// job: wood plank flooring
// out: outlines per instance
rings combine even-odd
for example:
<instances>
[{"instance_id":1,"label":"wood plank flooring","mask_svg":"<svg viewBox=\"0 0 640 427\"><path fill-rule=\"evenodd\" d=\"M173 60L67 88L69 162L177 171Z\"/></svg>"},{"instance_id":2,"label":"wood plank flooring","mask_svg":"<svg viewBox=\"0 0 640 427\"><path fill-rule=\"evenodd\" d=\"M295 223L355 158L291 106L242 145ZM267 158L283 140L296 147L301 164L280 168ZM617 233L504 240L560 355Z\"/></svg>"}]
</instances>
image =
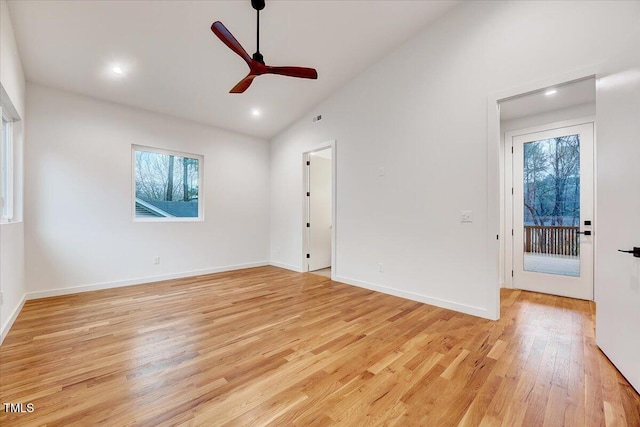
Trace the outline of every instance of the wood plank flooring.
<instances>
[{"instance_id":1,"label":"wood plank flooring","mask_svg":"<svg viewBox=\"0 0 640 427\"><path fill-rule=\"evenodd\" d=\"M527 292L502 290L502 320L494 322L334 282L320 275L292 273L272 266L179 280L28 301L0 349L0 403L33 403L33 413L7 413L0 406L0 423L3 427L40 425L61 426L278 425L318 426L322 425L481 426L640 426L640 397L595 346L593 303Z\"/></svg>"}]
</instances>

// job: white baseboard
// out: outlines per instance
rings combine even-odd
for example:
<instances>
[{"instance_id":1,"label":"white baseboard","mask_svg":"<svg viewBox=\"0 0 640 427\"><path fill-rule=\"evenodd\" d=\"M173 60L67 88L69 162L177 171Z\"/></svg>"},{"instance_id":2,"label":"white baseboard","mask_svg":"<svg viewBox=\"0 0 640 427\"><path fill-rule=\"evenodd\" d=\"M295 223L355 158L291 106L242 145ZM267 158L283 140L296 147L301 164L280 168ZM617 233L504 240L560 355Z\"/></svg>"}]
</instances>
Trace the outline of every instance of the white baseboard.
<instances>
[{"instance_id":1,"label":"white baseboard","mask_svg":"<svg viewBox=\"0 0 640 427\"><path fill-rule=\"evenodd\" d=\"M62 288L43 291L29 292L25 297L29 300L85 292L107 289L143 284L167 280L183 278L230 271L269 265L269 262L261 262L241 264L198 270L162 275L154 276L118 281Z\"/></svg>"},{"instance_id":2,"label":"white baseboard","mask_svg":"<svg viewBox=\"0 0 640 427\"><path fill-rule=\"evenodd\" d=\"M11 315L7 320L4 326L3 324L0 332L0 345L1 345L12 326L19 314L27 299L26 293L22 298L21 302L18 305L14 310Z\"/></svg>"},{"instance_id":3,"label":"white baseboard","mask_svg":"<svg viewBox=\"0 0 640 427\"><path fill-rule=\"evenodd\" d=\"M269 265L289 270L301 273L304 271L298 266L295 266L290 264L282 263L274 261L269 261Z\"/></svg>"},{"instance_id":4,"label":"white baseboard","mask_svg":"<svg viewBox=\"0 0 640 427\"><path fill-rule=\"evenodd\" d=\"M487 309L454 302L438 298L431 297L424 295L405 291L394 288L387 287L349 278L342 276L336 276L334 281L356 286L367 289L407 299L419 302L476 316L488 319L493 320Z\"/></svg>"}]
</instances>

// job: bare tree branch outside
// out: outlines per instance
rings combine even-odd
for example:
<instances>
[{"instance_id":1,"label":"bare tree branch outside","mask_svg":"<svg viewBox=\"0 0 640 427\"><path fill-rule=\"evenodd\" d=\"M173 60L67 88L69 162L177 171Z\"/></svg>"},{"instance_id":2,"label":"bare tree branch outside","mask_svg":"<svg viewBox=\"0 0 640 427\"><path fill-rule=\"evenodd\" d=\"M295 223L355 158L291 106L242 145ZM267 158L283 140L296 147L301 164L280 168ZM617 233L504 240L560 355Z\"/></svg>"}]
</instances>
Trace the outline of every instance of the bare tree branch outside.
<instances>
[{"instance_id":1,"label":"bare tree branch outside","mask_svg":"<svg viewBox=\"0 0 640 427\"><path fill-rule=\"evenodd\" d=\"M184 217L198 217L199 160L195 158L183 157L171 154L165 154L149 151L135 150L135 197L173 216Z\"/></svg>"},{"instance_id":2,"label":"bare tree branch outside","mask_svg":"<svg viewBox=\"0 0 640 427\"><path fill-rule=\"evenodd\" d=\"M524 192L525 214L524 221L525 225L579 226L580 206L579 177L580 171L579 138L578 134L532 142L524 145Z\"/></svg>"}]
</instances>

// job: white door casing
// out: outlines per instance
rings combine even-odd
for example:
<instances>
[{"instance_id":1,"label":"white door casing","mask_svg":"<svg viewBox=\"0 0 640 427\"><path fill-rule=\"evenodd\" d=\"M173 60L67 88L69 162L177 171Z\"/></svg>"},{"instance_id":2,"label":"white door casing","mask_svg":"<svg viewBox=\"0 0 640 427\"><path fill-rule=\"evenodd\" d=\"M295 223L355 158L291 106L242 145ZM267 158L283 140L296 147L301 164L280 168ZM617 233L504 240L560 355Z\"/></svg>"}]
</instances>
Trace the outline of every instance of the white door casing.
<instances>
[{"instance_id":1,"label":"white door casing","mask_svg":"<svg viewBox=\"0 0 640 427\"><path fill-rule=\"evenodd\" d=\"M640 259L617 250L631 250L635 247L640 247L640 48L640 28L636 28L634 35L604 66L604 72L598 75L596 90L596 106L598 149L597 154L597 209L598 227L595 284L596 318L596 343L636 390L640 392Z\"/></svg>"}]
</instances>

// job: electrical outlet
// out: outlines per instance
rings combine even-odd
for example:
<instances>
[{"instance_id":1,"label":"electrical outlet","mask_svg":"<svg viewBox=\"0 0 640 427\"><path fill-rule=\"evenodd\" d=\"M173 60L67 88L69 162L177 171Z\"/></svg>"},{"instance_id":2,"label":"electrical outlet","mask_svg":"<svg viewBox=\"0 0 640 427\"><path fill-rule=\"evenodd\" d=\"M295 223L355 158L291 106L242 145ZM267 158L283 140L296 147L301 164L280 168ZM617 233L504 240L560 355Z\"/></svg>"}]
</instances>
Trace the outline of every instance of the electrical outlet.
<instances>
[{"instance_id":1,"label":"electrical outlet","mask_svg":"<svg viewBox=\"0 0 640 427\"><path fill-rule=\"evenodd\" d=\"M378 266L378 272L384 272L384 268L383 263L379 263Z\"/></svg>"},{"instance_id":2,"label":"electrical outlet","mask_svg":"<svg viewBox=\"0 0 640 427\"><path fill-rule=\"evenodd\" d=\"M461 211L460 221L463 222L472 222L473 220L472 215L472 211Z\"/></svg>"},{"instance_id":3,"label":"electrical outlet","mask_svg":"<svg viewBox=\"0 0 640 427\"><path fill-rule=\"evenodd\" d=\"M157 265L158 264L160 264L160 257L158 256L156 257L154 257L153 263Z\"/></svg>"},{"instance_id":4,"label":"electrical outlet","mask_svg":"<svg viewBox=\"0 0 640 427\"><path fill-rule=\"evenodd\" d=\"M385 174L385 168L383 167L379 167L378 170L378 175L380 176L384 176Z\"/></svg>"}]
</instances>

